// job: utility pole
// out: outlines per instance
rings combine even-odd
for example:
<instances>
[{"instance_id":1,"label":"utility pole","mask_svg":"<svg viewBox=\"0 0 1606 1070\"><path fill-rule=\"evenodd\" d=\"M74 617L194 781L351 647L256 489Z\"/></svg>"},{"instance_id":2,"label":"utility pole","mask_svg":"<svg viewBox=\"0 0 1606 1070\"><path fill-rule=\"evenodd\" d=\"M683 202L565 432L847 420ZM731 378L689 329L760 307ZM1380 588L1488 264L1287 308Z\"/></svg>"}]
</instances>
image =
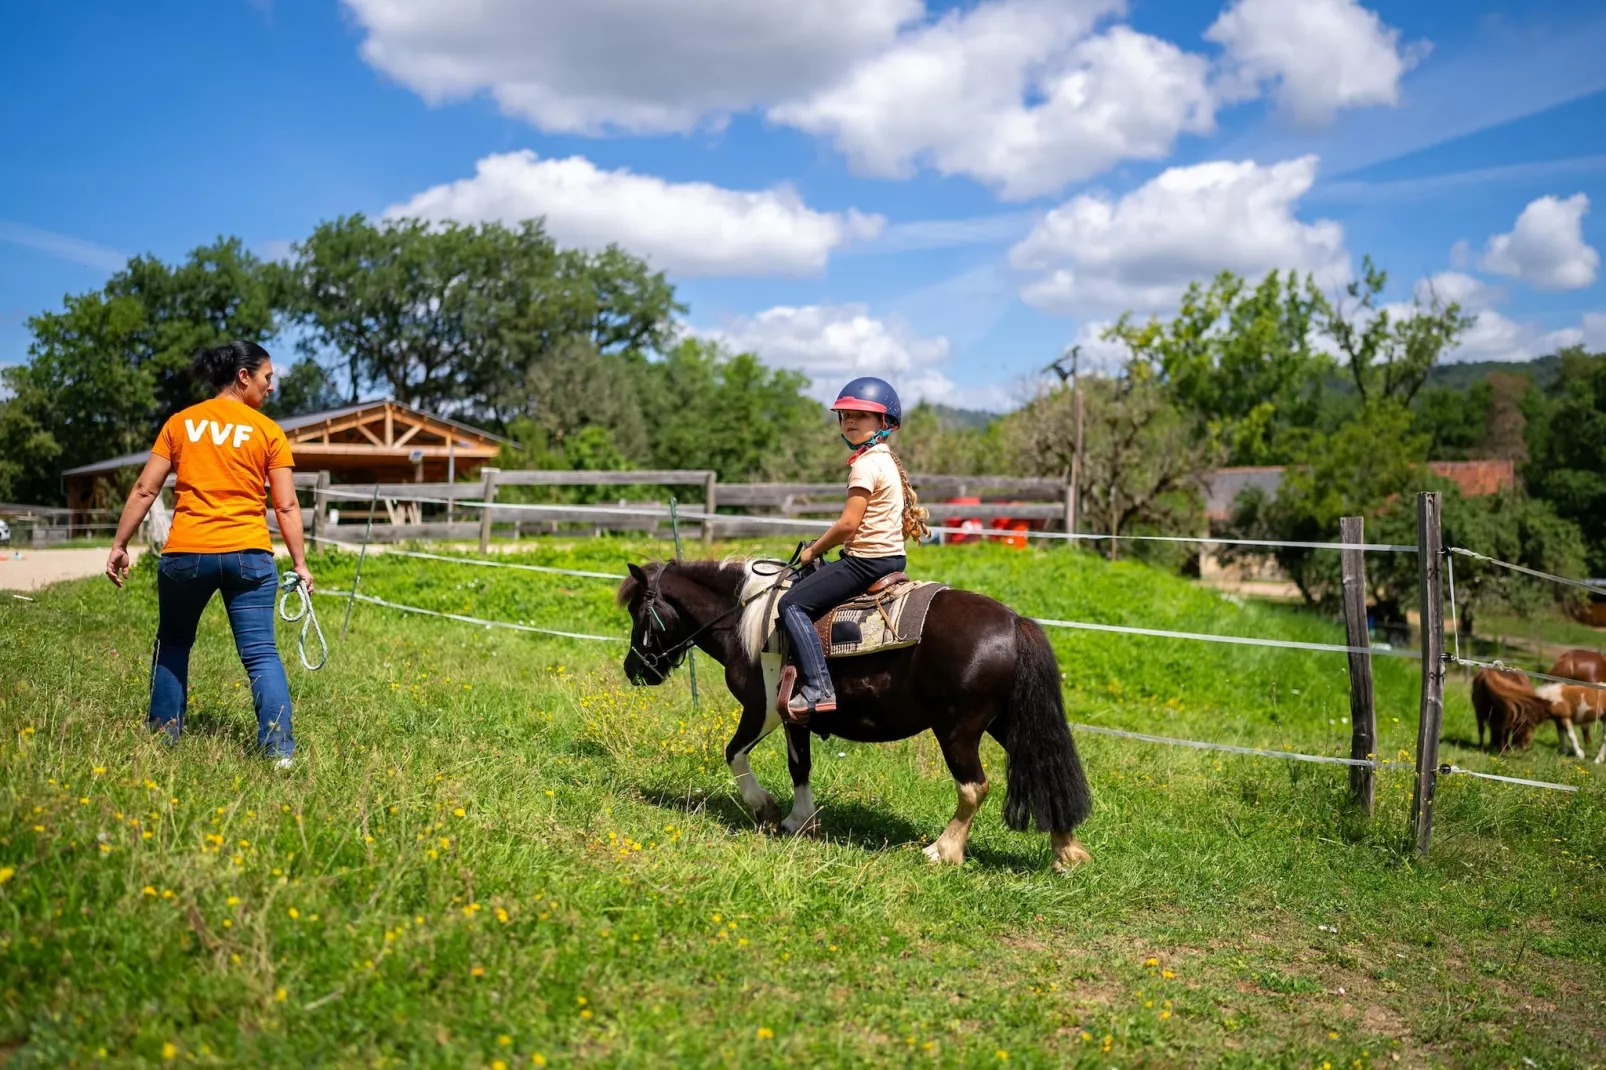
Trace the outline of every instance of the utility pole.
<instances>
[{"instance_id":1,"label":"utility pole","mask_svg":"<svg viewBox=\"0 0 1606 1070\"><path fill-rule=\"evenodd\" d=\"M1066 524L1068 533L1075 533L1079 522L1080 484L1082 471L1084 407L1079 388L1079 367L1080 345L1072 344L1046 370L1052 370L1059 376L1062 383L1069 382L1073 400L1074 426L1074 443L1067 494ZM1068 357L1070 361L1070 370L1066 371L1064 363Z\"/></svg>"}]
</instances>

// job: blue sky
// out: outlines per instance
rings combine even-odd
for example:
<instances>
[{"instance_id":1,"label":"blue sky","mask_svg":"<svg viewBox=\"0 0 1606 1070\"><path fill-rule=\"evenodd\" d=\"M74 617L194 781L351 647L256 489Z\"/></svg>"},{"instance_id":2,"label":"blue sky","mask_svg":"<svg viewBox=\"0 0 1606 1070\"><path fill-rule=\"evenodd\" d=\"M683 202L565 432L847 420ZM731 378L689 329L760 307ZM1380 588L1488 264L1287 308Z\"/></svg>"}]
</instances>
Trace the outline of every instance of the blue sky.
<instances>
[{"instance_id":1,"label":"blue sky","mask_svg":"<svg viewBox=\"0 0 1606 1070\"><path fill-rule=\"evenodd\" d=\"M1528 359L1575 341L1606 350L1606 312L1597 251L1606 237L1606 11L1576 0L1524 4L1475 2L1001 0L959 4L897 0L595 0L583 5L494 0L217 0L213 3L22 5L0 41L0 126L9 161L0 171L0 364L26 357L26 317L100 283L133 252L173 259L223 233L275 257L322 220L352 212L509 220L543 214L559 239L580 245L617 241L667 269L690 308L687 326L814 375L823 390L861 371L890 375L906 392L958 404L1006 407L1070 340L1108 360L1098 329L1125 309L1165 314L1188 278L1298 267L1337 287L1368 253L1390 270L1394 300L1408 301L1424 280L1480 314L1457 359Z\"/></svg>"}]
</instances>

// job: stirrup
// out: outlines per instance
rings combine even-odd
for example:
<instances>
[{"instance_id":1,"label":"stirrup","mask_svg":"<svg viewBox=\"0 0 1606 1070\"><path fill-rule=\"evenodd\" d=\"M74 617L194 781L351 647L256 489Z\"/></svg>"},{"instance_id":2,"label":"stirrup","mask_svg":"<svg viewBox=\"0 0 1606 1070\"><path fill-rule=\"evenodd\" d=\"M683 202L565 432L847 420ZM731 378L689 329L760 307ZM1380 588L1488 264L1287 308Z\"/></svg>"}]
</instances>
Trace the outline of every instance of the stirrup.
<instances>
[{"instance_id":1,"label":"stirrup","mask_svg":"<svg viewBox=\"0 0 1606 1070\"><path fill-rule=\"evenodd\" d=\"M814 712L833 712L837 709L834 694L829 700L809 702L801 688L796 688L798 673L797 667L791 663L782 667L775 708L784 722L796 726L806 726ZM802 706L794 705L794 699L801 702Z\"/></svg>"}]
</instances>

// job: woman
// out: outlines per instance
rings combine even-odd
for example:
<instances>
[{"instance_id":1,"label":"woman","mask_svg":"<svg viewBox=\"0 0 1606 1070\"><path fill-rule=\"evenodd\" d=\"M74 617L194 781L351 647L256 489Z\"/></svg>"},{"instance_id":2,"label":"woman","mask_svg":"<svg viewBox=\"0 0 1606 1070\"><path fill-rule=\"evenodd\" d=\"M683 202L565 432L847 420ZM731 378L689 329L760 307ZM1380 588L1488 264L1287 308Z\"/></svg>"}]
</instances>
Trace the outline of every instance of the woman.
<instances>
[{"instance_id":1,"label":"woman","mask_svg":"<svg viewBox=\"0 0 1606 1070\"><path fill-rule=\"evenodd\" d=\"M273 388L274 371L268 352L255 342L235 341L197 354L194 372L217 392L214 398L180 411L165 423L122 513L105 573L120 589L129 569L128 545L172 470L176 473L176 507L158 571L159 620L152 667L149 727L177 742L186 705L189 656L201 615L214 592L221 590L239 655L247 671L259 724L258 743L280 768L289 768L294 747L288 681L275 642L274 604L278 578L265 516L266 484L296 574L309 594L314 581L307 567L299 506L294 493L291 450L282 429L258 411Z\"/></svg>"},{"instance_id":2,"label":"woman","mask_svg":"<svg viewBox=\"0 0 1606 1070\"><path fill-rule=\"evenodd\" d=\"M901 424L901 401L891 385L875 377L861 377L845 385L831 408L837 413L841 436L850 449L847 500L840 519L801 553L801 564L809 567L833 547L843 547L837 560L819 566L795 583L779 601L779 619L787 634L803 685L791 695L785 712L794 724L806 724L813 713L836 710L834 686L814 623L826 611L869 588L876 579L905 569L905 540L921 540L928 534L926 510L920 507L902 466L886 441Z\"/></svg>"}]
</instances>

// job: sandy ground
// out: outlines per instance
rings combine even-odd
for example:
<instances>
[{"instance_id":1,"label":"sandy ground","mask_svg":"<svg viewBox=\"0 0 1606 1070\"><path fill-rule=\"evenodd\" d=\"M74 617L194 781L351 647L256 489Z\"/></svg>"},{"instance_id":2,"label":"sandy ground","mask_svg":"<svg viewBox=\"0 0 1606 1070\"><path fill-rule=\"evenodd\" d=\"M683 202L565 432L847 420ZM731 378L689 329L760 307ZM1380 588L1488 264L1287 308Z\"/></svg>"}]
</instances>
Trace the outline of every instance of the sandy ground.
<instances>
[{"instance_id":1,"label":"sandy ground","mask_svg":"<svg viewBox=\"0 0 1606 1070\"><path fill-rule=\"evenodd\" d=\"M0 552L0 590L31 590L60 581L102 574L110 548L73 548L69 549L6 549ZM139 547L130 547L130 555L135 561L144 550Z\"/></svg>"}]
</instances>

